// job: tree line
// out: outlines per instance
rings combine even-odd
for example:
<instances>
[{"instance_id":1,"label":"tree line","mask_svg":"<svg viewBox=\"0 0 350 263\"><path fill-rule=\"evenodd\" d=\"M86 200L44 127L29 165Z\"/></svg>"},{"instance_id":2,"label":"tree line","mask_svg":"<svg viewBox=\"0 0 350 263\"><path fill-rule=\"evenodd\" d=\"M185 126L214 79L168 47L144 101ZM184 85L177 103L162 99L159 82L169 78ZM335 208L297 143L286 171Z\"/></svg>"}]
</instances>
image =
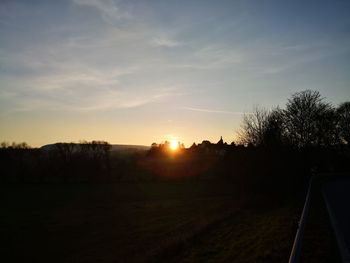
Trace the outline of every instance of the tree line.
<instances>
[{"instance_id":1,"label":"tree line","mask_svg":"<svg viewBox=\"0 0 350 263\"><path fill-rule=\"evenodd\" d=\"M261 107L255 107L252 113L244 115L242 124L242 128L239 134L239 141L241 144L257 146L289 146L298 148L311 147L330 147L338 145L349 145L350 141L350 102L345 102L336 107L326 101L318 91L305 90L294 94L288 100L284 109L277 107L269 111Z\"/></svg>"},{"instance_id":2,"label":"tree line","mask_svg":"<svg viewBox=\"0 0 350 263\"><path fill-rule=\"evenodd\" d=\"M26 143L11 143L2 142L0 145L0 163L3 172L0 178L0 182L68 182L91 181L97 180L109 172L110 164L110 151L111 145L104 141L83 141L79 143L57 143L41 148L32 148Z\"/></svg>"},{"instance_id":3,"label":"tree line","mask_svg":"<svg viewBox=\"0 0 350 263\"><path fill-rule=\"evenodd\" d=\"M200 144L186 148L180 142L176 151L170 150L170 143L152 144L148 152L124 155L111 151L111 145L103 141L98 141L74 143L58 143L40 148L32 148L25 143L0 143L0 164L2 168L1 182L87 182L106 181L110 182L121 181L180 180L222 180L239 185L244 189L285 192L294 190L295 186L307 181L311 172L320 172L335 171L346 172L350 171L349 159L350 153L350 102L345 102L336 107L325 101L319 92L307 90L292 95L284 108L277 107L271 110L256 107L251 113L245 115L243 119L239 139L236 143L227 144L221 139L215 144L205 141Z\"/></svg>"},{"instance_id":4,"label":"tree line","mask_svg":"<svg viewBox=\"0 0 350 263\"><path fill-rule=\"evenodd\" d=\"M295 193L304 188L312 174L322 172L335 172L348 173L350 169L350 102L345 102L336 107L325 101L318 91L305 90L292 95L284 108L277 107L269 110L256 106L253 111L244 115L238 140L230 144L224 143L221 138L216 144L205 140L199 144L193 144L189 149L181 150L176 159L172 157L171 151L166 151L167 144L153 144L144 165L152 174L159 174L159 178L168 178L172 179L183 178L193 180L222 180L228 183L232 183L238 191L247 196L251 194L262 192L267 195L280 197L289 193Z\"/></svg>"}]
</instances>

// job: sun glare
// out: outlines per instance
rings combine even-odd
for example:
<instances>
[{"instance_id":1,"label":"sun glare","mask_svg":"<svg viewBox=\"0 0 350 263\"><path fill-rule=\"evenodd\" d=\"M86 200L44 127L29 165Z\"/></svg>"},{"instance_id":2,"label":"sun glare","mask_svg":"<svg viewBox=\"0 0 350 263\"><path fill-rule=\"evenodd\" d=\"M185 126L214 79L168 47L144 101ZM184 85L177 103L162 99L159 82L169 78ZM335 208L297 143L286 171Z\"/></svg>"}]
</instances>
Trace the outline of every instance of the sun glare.
<instances>
[{"instance_id":1,"label":"sun glare","mask_svg":"<svg viewBox=\"0 0 350 263\"><path fill-rule=\"evenodd\" d=\"M170 145L171 150L177 150L178 148L178 141L176 140L171 140Z\"/></svg>"}]
</instances>

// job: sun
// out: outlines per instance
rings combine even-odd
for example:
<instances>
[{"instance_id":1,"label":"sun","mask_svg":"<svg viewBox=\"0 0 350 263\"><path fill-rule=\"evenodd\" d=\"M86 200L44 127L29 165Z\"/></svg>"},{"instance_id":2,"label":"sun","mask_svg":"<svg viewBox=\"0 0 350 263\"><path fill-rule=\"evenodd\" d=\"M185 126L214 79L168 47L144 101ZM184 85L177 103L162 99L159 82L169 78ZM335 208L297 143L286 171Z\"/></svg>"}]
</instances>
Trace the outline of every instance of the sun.
<instances>
[{"instance_id":1,"label":"sun","mask_svg":"<svg viewBox=\"0 0 350 263\"><path fill-rule=\"evenodd\" d=\"M179 145L177 140L174 139L170 141L170 149L174 151L178 149Z\"/></svg>"}]
</instances>

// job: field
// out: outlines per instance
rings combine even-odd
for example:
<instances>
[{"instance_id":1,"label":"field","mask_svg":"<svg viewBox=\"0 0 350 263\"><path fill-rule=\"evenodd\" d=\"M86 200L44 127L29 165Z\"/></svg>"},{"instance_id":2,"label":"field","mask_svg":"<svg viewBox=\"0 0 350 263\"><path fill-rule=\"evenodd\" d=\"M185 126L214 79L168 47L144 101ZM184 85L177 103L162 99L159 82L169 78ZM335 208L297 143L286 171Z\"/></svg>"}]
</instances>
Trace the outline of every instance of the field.
<instances>
[{"instance_id":1,"label":"field","mask_svg":"<svg viewBox=\"0 0 350 263\"><path fill-rule=\"evenodd\" d=\"M288 258L295 231L295 219L299 212L296 205L286 204L270 207L260 198L245 200L234 194L233 185L216 182L160 182L148 183L41 185L3 186L1 190L1 238L5 245L0 257L5 258L4 262L165 262L211 262L286 262Z\"/></svg>"}]
</instances>

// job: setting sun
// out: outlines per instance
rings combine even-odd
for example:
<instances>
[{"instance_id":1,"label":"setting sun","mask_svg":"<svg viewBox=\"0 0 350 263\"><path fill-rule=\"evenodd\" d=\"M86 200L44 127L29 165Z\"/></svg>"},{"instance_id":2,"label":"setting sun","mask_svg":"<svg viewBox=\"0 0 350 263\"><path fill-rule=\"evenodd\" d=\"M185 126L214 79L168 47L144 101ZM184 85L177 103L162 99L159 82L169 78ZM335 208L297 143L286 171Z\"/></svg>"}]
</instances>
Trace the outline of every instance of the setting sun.
<instances>
[{"instance_id":1,"label":"setting sun","mask_svg":"<svg viewBox=\"0 0 350 263\"><path fill-rule=\"evenodd\" d=\"M173 139L175 140L171 140L170 145L171 150L177 150L178 149L178 145L179 145L177 140Z\"/></svg>"}]
</instances>

